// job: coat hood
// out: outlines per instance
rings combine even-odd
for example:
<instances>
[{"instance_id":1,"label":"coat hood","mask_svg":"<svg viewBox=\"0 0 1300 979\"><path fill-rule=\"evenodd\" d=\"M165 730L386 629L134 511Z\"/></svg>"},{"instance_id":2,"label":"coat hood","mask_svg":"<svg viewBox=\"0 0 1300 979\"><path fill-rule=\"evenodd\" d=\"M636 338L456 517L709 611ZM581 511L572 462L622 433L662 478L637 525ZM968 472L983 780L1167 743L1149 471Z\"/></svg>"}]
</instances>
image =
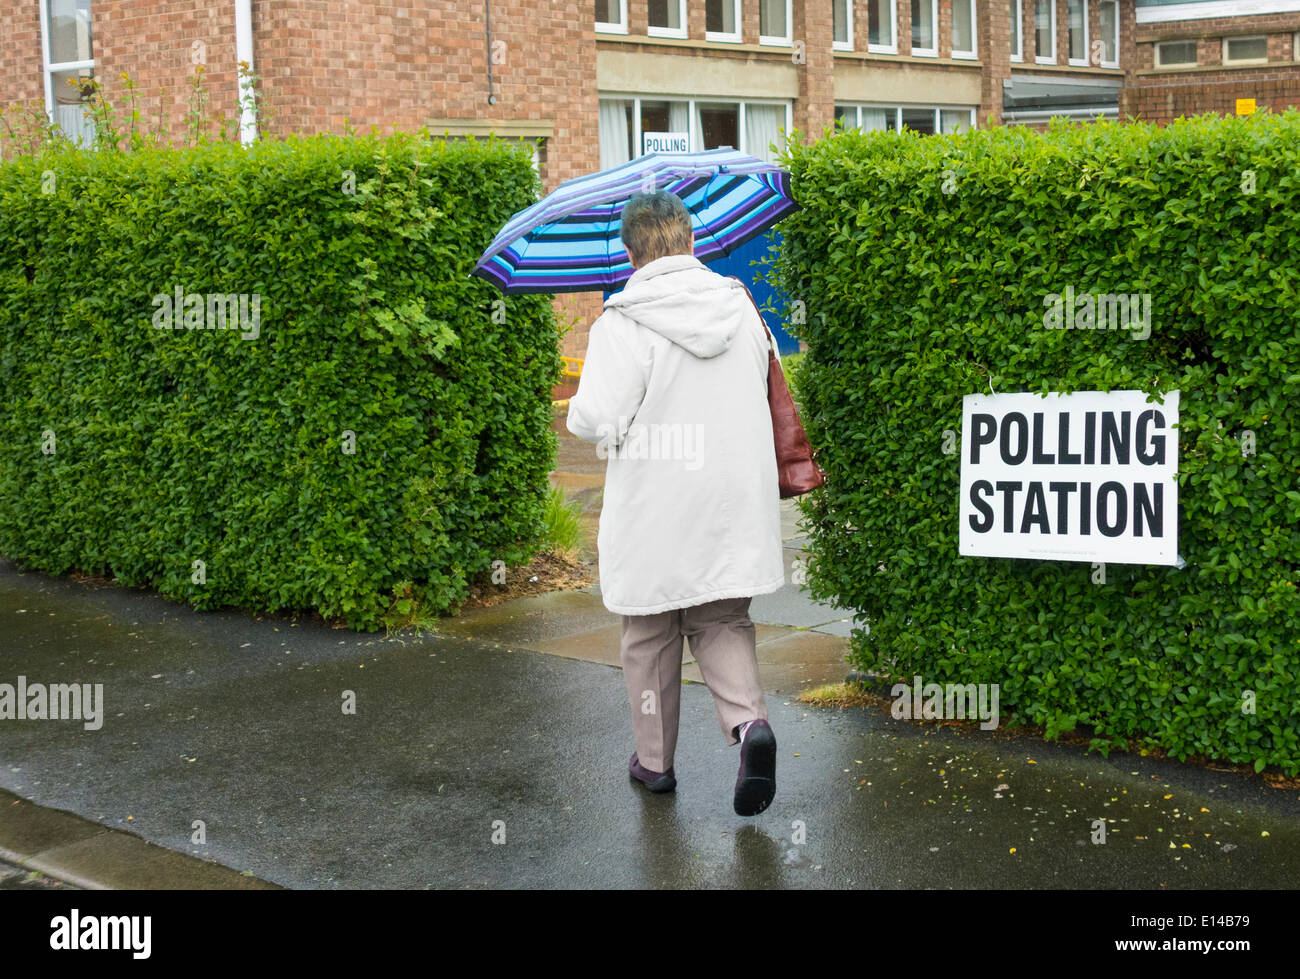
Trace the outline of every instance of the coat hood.
<instances>
[{"instance_id":1,"label":"coat hood","mask_svg":"<svg viewBox=\"0 0 1300 979\"><path fill-rule=\"evenodd\" d=\"M671 255L652 261L633 273L623 290L605 301L605 309L615 308L636 322L682 347L696 357L707 360L729 349L751 305L741 282L716 274L692 255Z\"/></svg>"}]
</instances>

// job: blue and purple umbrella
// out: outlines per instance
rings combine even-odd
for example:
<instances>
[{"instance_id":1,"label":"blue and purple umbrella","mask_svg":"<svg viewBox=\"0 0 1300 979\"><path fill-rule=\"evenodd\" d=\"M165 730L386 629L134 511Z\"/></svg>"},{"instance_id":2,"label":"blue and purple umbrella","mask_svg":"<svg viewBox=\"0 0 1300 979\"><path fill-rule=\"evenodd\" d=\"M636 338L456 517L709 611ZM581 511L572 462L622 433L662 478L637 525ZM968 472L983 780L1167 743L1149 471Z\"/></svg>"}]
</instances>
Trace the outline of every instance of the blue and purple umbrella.
<instances>
[{"instance_id":1,"label":"blue and purple umbrella","mask_svg":"<svg viewBox=\"0 0 1300 979\"><path fill-rule=\"evenodd\" d=\"M729 148L689 154L648 154L614 168L564 182L538 203L515 214L481 257L472 273L493 283L505 294L552 293L612 290L621 286L634 272L620 238L621 211L634 193L663 188L680 196L692 217L695 256L703 261L726 254L765 231L796 207L790 196L788 173L775 166Z\"/></svg>"}]
</instances>

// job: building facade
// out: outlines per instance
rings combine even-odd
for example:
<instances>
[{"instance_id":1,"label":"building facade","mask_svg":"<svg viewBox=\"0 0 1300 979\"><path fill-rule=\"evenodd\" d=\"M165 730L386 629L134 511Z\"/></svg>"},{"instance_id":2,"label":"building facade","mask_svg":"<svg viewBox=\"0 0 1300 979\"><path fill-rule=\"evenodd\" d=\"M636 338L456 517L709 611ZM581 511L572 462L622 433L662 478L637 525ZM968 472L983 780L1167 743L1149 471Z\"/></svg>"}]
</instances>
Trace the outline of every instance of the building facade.
<instances>
[{"instance_id":1,"label":"building facade","mask_svg":"<svg viewBox=\"0 0 1300 979\"><path fill-rule=\"evenodd\" d=\"M191 80L200 65L212 112L245 135L427 127L452 136L495 134L531 143L545 190L563 180L635 157L656 134L680 134L694 150L728 145L771 160L788 131L813 139L834 126L941 133L994 124L1046 125L1049 118L1137 118L1158 122L1207 111L1278 110L1300 102L1300 0L569 0L366 0L0 0L0 108L28 107L89 142L83 107L92 77L112 103L125 98L123 74L130 77L143 119L160 115L178 132L190 112ZM565 354L580 357L601 298L588 295L557 299L561 315L576 326L565 338ZM250 84L261 106L255 119L239 109Z\"/></svg>"}]
</instances>

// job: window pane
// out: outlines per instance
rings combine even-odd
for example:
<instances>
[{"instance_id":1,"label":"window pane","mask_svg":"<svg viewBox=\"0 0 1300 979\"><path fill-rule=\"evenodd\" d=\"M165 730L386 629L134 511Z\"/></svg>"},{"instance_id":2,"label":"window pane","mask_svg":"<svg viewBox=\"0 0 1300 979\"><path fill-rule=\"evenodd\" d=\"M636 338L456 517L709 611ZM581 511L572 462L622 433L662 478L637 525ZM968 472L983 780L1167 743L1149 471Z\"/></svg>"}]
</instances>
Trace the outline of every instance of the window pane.
<instances>
[{"instance_id":1,"label":"window pane","mask_svg":"<svg viewBox=\"0 0 1300 979\"><path fill-rule=\"evenodd\" d=\"M833 41L840 43L848 43L852 40L849 36L847 13L849 4L853 0L833 0Z\"/></svg>"},{"instance_id":2,"label":"window pane","mask_svg":"<svg viewBox=\"0 0 1300 979\"><path fill-rule=\"evenodd\" d=\"M972 4L971 0L954 0L952 10L952 47L954 51L968 52L973 50L973 39Z\"/></svg>"},{"instance_id":3,"label":"window pane","mask_svg":"<svg viewBox=\"0 0 1300 979\"><path fill-rule=\"evenodd\" d=\"M735 14L735 5L733 0L706 0L706 28L707 32L732 34L736 33Z\"/></svg>"},{"instance_id":4,"label":"window pane","mask_svg":"<svg viewBox=\"0 0 1300 979\"><path fill-rule=\"evenodd\" d=\"M91 33L90 0L48 0L50 62L61 63L89 60L93 59Z\"/></svg>"},{"instance_id":5,"label":"window pane","mask_svg":"<svg viewBox=\"0 0 1300 979\"><path fill-rule=\"evenodd\" d=\"M1022 53L1020 36L1021 28L1019 4L1019 0L1010 0L1010 50L1013 55L1019 55Z\"/></svg>"},{"instance_id":6,"label":"window pane","mask_svg":"<svg viewBox=\"0 0 1300 979\"><path fill-rule=\"evenodd\" d=\"M1257 38L1236 38L1227 40L1226 60L1230 61L1253 60L1264 60L1267 56L1267 42L1265 37Z\"/></svg>"},{"instance_id":7,"label":"window pane","mask_svg":"<svg viewBox=\"0 0 1300 979\"><path fill-rule=\"evenodd\" d=\"M1175 42L1165 42L1157 45L1157 64L1163 66L1179 64L1197 64L1197 41L1177 41Z\"/></svg>"},{"instance_id":8,"label":"window pane","mask_svg":"<svg viewBox=\"0 0 1300 979\"><path fill-rule=\"evenodd\" d=\"M745 131L744 152L766 162L775 162L782 142L780 131L785 125L785 105L747 103L745 107Z\"/></svg>"},{"instance_id":9,"label":"window pane","mask_svg":"<svg viewBox=\"0 0 1300 979\"><path fill-rule=\"evenodd\" d=\"M92 69L78 69L51 74L54 102L54 120L69 138L83 146L90 146L93 140L93 127L86 115L86 102L93 93L93 89L87 84L93 76Z\"/></svg>"},{"instance_id":10,"label":"window pane","mask_svg":"<svg viewBox=\"0 0 1300 979\"><path fill-rule=\"evenodd\" d=\"M923 109L903 108L902 113L902 123L904 128L923 134L933 134L935 123L935 110L927 108Z\"/></svg>"},{"instance_id":11,"label":"window pane","mask_svg":"<svg viewBox=\"0 0 1300 979\"><path fill-rule=\"evenodd\" d=\"M1114 64L1118 62L1118 51L1117 47L1118 31L1118 5L1117 0L1103 0L1100 9L1100 22L1103 45L1102 59L1105 63Z\"/></svg>"},{"instance_id":12,"label":"window pane","mask_svg":"<svg viewBox=\"0 0 1300 979\"><path fill-rule=\"evenodd\" d=\"M598 103L598 125L601 168L606 169L628 162L636 155L633 145L634 139L633 114L634 103L630 100L600 99Z\"/></svg>"},{"instance_id":13,"label":"window pane","mask_svg":"<svg viewBox=\"0 0 1300 979\"><path fill-rule=\"evenodd\" d=\"M857 112L856 108L850 106L836 105L834 109L834 116L837 129L849 129L856 128L857 124Z\"/></svg>"},{"instance_id":14,"label":"window pane","mask_svg":"<svg viewBox=\"0 0 1300 979\"><path fill-rule=\"evenodd\" d=\"M897 127L897 110L892 108L861 107L861 128L870 131L895 131Z\"/></svg>"},{"instance_id":15,"label":"window pane","mask_svg":"<svg viewBox=\"0 0 1300 979\"><path fill-rule=\"evenodd\" d=\"M681 5L679 0L649 0L648 7L648 24L653 27L666 28L677 30L681 29Z\"/></svg>"},{"instance_id":16,"label":"window pane","mask_svg":"<svg viewBox=\"0 0 1300 979\"><path fill-rule=\"evenodd\" d=\"M721 104L697 103L697 121L701 148L707 150L727 146L739 148L739 129L738 106L734 104Z\"/></svg>"},{"instance_id":17,"label":"window pane","mask_svg":"<svg viewBox=\"0 0 1300 979\"><path fill-rule=\"evenodd\" d=\"M891 18L892 8L886 8L886 4L892 4L896 0L870 0L868 8L868 44L890 46L894 43Z\"/></svg>"},{"instance_id":18,"label":"window pane","mask_svg":"<svg viewBox=\"0 0 1300 979\"><path fill-rule=\"evenodd\" d=\"M941 109L940 114L940 133L957 133L969 129L970 117L970 111L965 109L957 110Z\"/></svg>"},{"instance_id":19,"label":"window pane","mask_svg":"<svg viewBox=\"0 0 1300 979\"><path fill-rule=\"evenodd\" d=\"M1069 58L1076 60L1086 60L1085 42L1086 20L1086 5L1084 0L1068 0L1068 24Z\"/></svg>"},{"instance_id":20,"label":"window pane","mask_svg":"<svg viewBox=\"0 0 1300 979\"><path fill-rule=\"evenodd\" d=\"M912 47L929 50L935 48L931 0L912 0L911 6L912 14Z\"/></svg>"},{"instance_id":21,"label":"window pane","mask_svg":"<svg viewBox=\"0 0 1300 979\"><path fill-rule=\"evenodd\" d=\"M1054 14L1054 0L1035 0L1035 16L1036 56L1041 57L1050 57L1054 51L1054 32L1053 28Z\"/></svg>"},{"instance_id":22,"label":"window pane","mask_svg":"<svg viewBox=\"0 0 1300 979\"><path fill-rule=\"evenodd\" d=\"M760 35L770 37L786 37L789 33L789 27L786 17L786 0L760 0Z\"/></svg>"}]
</instances>

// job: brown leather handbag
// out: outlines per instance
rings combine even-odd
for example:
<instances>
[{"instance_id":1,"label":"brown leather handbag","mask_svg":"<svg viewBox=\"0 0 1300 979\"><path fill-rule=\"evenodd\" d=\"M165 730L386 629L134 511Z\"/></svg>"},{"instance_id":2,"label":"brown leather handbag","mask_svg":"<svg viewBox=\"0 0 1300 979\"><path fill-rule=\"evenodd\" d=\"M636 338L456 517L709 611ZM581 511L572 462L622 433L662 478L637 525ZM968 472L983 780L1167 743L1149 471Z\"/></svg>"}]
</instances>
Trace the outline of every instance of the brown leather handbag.
<instances>
[{"instance_id":1,"label":"brown leather handbag","mask_svg":"<svg viewBox=\"0 0 1300 979\"><path fill-rule=\"evenodd\" d=\"M768 378L768 401L772 422L779 483L780 498L785 499L801 495L824 484L825 476L814 459L810 444L799 417L776 354L772 337L747 286L741 281L768 338L769 349Z\"/></svg>"}]
</instances>

